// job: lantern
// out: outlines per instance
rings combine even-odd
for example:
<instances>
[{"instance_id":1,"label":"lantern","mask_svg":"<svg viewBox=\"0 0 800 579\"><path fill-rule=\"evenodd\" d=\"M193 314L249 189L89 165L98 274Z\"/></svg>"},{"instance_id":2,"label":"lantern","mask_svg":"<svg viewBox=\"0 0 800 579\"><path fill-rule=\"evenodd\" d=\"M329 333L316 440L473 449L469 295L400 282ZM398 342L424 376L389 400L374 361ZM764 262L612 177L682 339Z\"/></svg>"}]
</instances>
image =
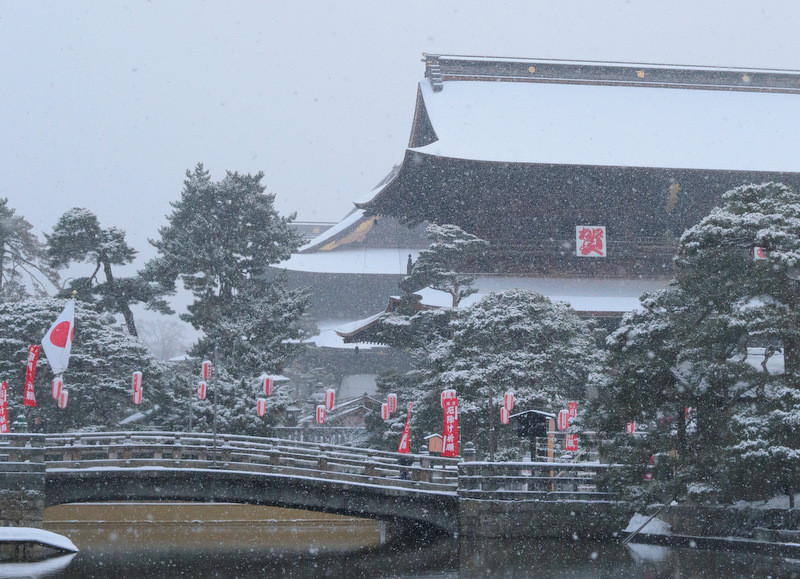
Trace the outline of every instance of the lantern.
<instances>
[{"instance_id":1,"label":"lantern","mask_svg":"<svg viewBox=\"0 0 800 579\"><path fill-rule=\"evenodd\" d=\"M142 388L137 389L133 394L133 402L135 405L139 405L141 403L143 392Z\"/></svg>"},{"instance_id":2,"label":"lantern","mask_svg":"<svg viewBox=\"0 0 800 579\"><path fill-rule=\"evenodd\" d=\"M440 398L441 403L442 407L444 407L446 398L447 399L454 398L458 397L456 395L456 391L453 389L446 389L441 393Z\"/></svg>"},{"instance_id":3,"label":"lantern","mask_svg":"<svg viewBox=\"0 0 800 579\"><path fill-rule=\"evenodd\" d=\"M390 415L388 403L384 402L381 406L381 416L383 420L388 420Z\"/></svg>"},{"instance_id":4,"label":"lantern","mask_svg":"<svg viewBox=\"0 0 800 579\"><path fill-rule=\"evenodd\" d=\"M557 425L559 430L563 431L568 429L569 423L569 410L564 409L559 412Z\"/></svg>"},{"instance_id":5,"label":"lantern","mask_svg":"<svg viewBox=\"0 0 800 579\"><path fill-rule=\"evenodd\" d=\"M260 397L257 401L256 410L257 414L259 417L263 417L265 415L266 411L266 399Z\"/></svg>"},{"instance_id":6,"label":"lantern","mask_svg":"<svg viewBox=\"0 0 800 579\"><path fill-rule=\"evenodd\" d=\"M272 392L273 385L273 381L271 377L265 376L263 381L263 385L264 395L266 396L270 396Z\"/></svg>"},{"instance_id":7,"label":"lantern","mask_svg":"<svg viewBox=\"0 0 800 579\"><path fill-rule=\"evenodd\" d=\"M397 407L397 395L393 393L389 393L387 396L387 403L389 407L389 410L390 414L391 414L395 412Z\"/></svg>"},{"instance_id":8,"label":"lantern","mask_svg":"<svg viewBox=\"0 0 800 579\"><path fill-rule=\"evenodd\" d=\"M333 410L335 401L335 389L327 389L325 393L325 408L329 411Z\"/></svg>"},{"instance_id":9,"label":"lantern","mask_svg":"<svg viewBox=\"0 0 800 579\"><path fill-rule=\"evenodd\" d=\"M212 368L212 364L210 360L206 360L202 362L202 375L204 380L209 380L211 375Z\"/></svg>"},{"instance_id":10,"label":"lantern","mask_svg":"<svg viewBox=\"0 0 800 579\"><path fill-rule=\"evenodd\" d=\"M323 424L325 419L325 406L323 405L318 405L316 408L316 420L317 424Z\"/></svg>"},{"instance_id":11,"label":"lantern","mask_svg":"<svg viewBox=\"0 0 800 579\"><path fill-rule=\"evenodd\" d=\"M500 414L501 418L501 422L503 425L508 424L509 420L509 411L505 406L501 408Z\"/></svg>"},{"instance_id":12,"label":"lantern","mask_svg":"<svg viewBox=\"0 0 800 579\"><path fill-rule=\"evenodd\" d=\"M199 381L197 385L197 398L200 400L204 400L206 396L207 383L204 381Z\"/></svg>"},{"instance_id":13,"label":"lantern","mask_svg":"<svg viewBox=\"0 0 800 579\"><path fill-rule=\"evenodd\" d=\"M67 405L68 399L68 391L62 389L59 395L58 400L58 406L60 409L64 409Z\"/></svg>"},{"instance_id":14,"label":"lantern","mask_svg":"<svg viewBox=\"0 0 800 579\"><path fill-rule=\"evenodd\" d=\"M138 371L134 371L132 378L132 383L133 391L135 392L140 389L141 389L142 385L142 372Z\"/></svg>"},{"instance_id":15,"label":"lantern","mask_svg":"<svg viewBox=\"0 0 800 579\"><path fill-rule=\"evenodd\" d=\"M509 390L505 392L504 397L504 407L509 413L512 411L514 404L514 392Z\"/></svg>"},{"instance_id":16,"label":"lantern","mask_svg":"<svg viewBox=\"0 0 800 579\"><path fill-rule=\"evenodd\" d=\"M63 383L62 377L58 376L53 379L52 385L52 397L57 400L58 400L62 391Z\"/></svg>"},{"instance_id":17,"label":"lantern","mask_svg":"<svg viewBox=\"0 0 800 579\"><path fill-rule=\"evenodd\" d=\"M634 433L636 425L635 426L635 421L632 421L627 423L626 428L627 432L630 433Z\"/></svg>"}]
</instances>

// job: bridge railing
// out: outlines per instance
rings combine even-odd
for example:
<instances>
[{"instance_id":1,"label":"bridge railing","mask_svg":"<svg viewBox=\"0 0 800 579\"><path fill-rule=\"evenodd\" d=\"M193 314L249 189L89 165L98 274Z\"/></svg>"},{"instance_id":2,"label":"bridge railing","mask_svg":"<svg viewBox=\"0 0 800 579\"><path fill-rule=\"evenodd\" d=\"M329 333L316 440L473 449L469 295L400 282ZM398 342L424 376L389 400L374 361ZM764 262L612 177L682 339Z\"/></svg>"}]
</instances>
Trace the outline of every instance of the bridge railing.
<instances>
[{"instance_id":1,"label":"bridge railing","mask_svg":"<svg viewBox=\"0 0 800 579\"><path fill-rule=\"evenodd\" d=\"M461 463L459 470L458 495L462 498L490 500L551 500L610 501L615 500L615 494L603 485L598 475L614 465L593 463L521 462L495 463L481 462Z\"/></svg>"},{"instance_id":2,"label":"bridge railing","mask_svg":"<svg viewBox=\"0 0 800 579\"><path fill-rule=\"evenodd\" d=\"M42 446L42 439L36 435L26 434L3 434L0 438L0 472L11 472L44 471L44 450Z\"/></svg>"},{"instance_id":3,"label":"bridge railing","mask_svg":"<svg viewBox=\"0 0 800 579\"><path fill-rule=\"evenodd\" d=\"M248 472L259 472L295 476L306 476L346 482L395 486L455 493L458 482L458 460L424 455L405 455L377 450L282 439L222 434L218 435L216 448L212 435L174 432L104 432L43 435L43 450L48 469L62 468L71 469L109 467L219 468Z\"/></svg>"}]
</instances>

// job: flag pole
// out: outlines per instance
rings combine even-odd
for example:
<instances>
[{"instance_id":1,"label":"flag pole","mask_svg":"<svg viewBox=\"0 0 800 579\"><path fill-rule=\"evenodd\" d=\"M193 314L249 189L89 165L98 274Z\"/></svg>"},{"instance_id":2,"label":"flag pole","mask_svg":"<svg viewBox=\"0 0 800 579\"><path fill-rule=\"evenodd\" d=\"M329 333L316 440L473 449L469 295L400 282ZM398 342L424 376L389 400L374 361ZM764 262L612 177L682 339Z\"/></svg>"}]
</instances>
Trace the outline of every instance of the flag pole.
<instances>
[{"instance_id":1,"label":"flag pole","mask_svg":"<svg viewBox=\"0 0 800 579\"><path fill-rule=\"evenodd\" d=\"M213 468L217 468L217 385L215 384L213 391ZM218 359L218 352L217 345L214 346L214 371L219 372ZM210 375L209 380L210 382Z\"/></svg>"}]
</instances>

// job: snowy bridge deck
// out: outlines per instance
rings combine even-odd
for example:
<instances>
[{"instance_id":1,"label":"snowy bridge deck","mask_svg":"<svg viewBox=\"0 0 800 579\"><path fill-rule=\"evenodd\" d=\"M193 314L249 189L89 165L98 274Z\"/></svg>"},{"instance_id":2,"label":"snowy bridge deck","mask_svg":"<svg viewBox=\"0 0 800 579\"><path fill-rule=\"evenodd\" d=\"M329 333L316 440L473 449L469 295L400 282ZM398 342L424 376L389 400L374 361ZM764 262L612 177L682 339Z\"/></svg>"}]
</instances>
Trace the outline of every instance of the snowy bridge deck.
<instances>
[{"instance_id":1,"label":"snowy bridge deck","mask_svg":"<svg viewBox=\"0 0 800 579\"><path fill-rule=\"evenodd\" d=\"M608 466L576 463L473 463L425 455L410 455L316 443L219 434L216 446L212 435L168 432L117 432L43 435L0 435L0 473L43 469L44 506L75 502L162 500L234 502L290 507L387 520L403 525L416 524L464 534L525 535L531 523L520 519L534 517L544 525L536 533L603 534L619 530L615 521L608 529L609 513L619 507L612 494L598 485L597 474ZM586 512L578 529L573 528L577 516L556 516L577 511ZM572 528L562 530L552 522L559 517L572 522Z\"/></svg>"}]
</instances>

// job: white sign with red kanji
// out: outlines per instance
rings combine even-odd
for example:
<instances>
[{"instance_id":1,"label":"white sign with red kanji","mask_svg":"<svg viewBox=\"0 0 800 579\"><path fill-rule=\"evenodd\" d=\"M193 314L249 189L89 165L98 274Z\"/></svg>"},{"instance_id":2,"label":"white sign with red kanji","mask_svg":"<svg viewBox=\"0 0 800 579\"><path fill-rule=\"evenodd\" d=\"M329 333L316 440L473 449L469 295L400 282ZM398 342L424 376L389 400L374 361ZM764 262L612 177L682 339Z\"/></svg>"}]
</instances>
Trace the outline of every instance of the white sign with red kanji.
<instances>
[{"instance_id":1,"label":"white sign with red kanji","mask_svg":"<svg viewBox=\"0 0 800 579\"><path fill-rule=\"evenodd\" d=\"M763 247L756 246L755 248L754 246L754 260L766 260L767 256L765 251Z\"/></svg>"},{"instance_id":2,"label":"white sign with red kanji","mask_svg":"<svg viewBox=\"0 0 800 579\"><path fill-rule=\"evenodd\" d=\"M576 226L576 255L579 257L606 257L607 253L607 247L606 230L605 226Z\"/></svg>"}]
</instances>

